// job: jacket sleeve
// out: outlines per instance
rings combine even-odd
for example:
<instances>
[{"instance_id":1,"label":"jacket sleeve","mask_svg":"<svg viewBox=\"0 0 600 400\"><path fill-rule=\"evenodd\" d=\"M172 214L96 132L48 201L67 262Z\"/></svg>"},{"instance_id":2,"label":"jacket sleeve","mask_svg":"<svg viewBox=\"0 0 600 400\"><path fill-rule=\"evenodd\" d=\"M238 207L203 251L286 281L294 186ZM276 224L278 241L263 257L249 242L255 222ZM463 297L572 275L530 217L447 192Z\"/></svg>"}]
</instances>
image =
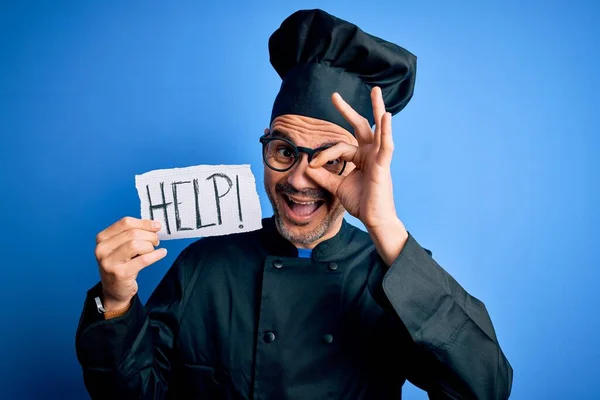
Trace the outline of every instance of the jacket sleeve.
<instances>
[{"instance_id":1,"label":"jacket sleeve","mask_svg":"<svg viewBox=\"0 0 600 400\"><path fill-rule=\"evenodd\" d=\"M101 282L88 291L76 335L76 353L82 368L84 383L92 399L161 399L167 397L170 377L172 370L179 323L192 279L193 268L190 268L190 260L186 257L187 249L182 252L163 278L144 306L136 294L129 310L122 316L106 320L96 310L94 298L101 294Z\"/></svg>"},{"instance_id":2,"label":"jacket sleeve","mask_svg":"<svg viewBox=\"0 0 600 400\"><path fill-rule=\"evenodd\" d=\"M413 341L410 345L409 360L406 366L407 380L426 391L432 399L456 399L501 400L509 398L512 385L513 371L499 344L492 322L484 304L469 294L431 257L431 253L423 249L410 234L408 240L400 254L383 277L383 291L392 308L399 317Z\"/></svg>"}]
</instances>

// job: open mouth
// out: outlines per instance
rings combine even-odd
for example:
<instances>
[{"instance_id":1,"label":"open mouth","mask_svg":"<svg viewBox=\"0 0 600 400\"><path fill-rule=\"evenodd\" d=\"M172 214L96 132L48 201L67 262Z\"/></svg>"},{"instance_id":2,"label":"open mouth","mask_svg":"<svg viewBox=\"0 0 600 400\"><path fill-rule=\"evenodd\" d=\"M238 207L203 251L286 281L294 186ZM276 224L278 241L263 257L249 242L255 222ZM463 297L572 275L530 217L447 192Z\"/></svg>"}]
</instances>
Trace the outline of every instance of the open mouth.
<instances>
[{"instance_id":1,"label":"open mouth","mask_svg":"<svg viewBox=\"0 0 600 400\"><path fill-rule=\"evenodd\" d=\"M287 213L292 219L299 220L305 220L311 218L321 207L325 202L324 200L316 199L298 199L292 198L286 194L282 194L284 201L287 206Z\"/></svg>"}]
</instances>

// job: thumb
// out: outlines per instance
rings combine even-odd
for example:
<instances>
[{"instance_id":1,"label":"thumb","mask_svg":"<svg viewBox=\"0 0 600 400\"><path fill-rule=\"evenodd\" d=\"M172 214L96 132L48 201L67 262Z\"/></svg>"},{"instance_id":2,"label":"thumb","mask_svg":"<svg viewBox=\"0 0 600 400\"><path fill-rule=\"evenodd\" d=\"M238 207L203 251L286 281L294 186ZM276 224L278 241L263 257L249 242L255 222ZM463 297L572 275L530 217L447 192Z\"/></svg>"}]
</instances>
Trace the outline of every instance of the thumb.
<instances>
[{"instance_id":1,"label":"thumb","mask_svg":"<svg viewBox=\"0 0 600 400\"><path fill-rule=\"evenodd\" d=\"M324 188L328 191L335 196L337 196L337 192L344 178L343 176L335 175L323 168L319 167L315 168L310 166L306 170L306 174L314 181L320 186Z\"/></svg>"}]
</instances>

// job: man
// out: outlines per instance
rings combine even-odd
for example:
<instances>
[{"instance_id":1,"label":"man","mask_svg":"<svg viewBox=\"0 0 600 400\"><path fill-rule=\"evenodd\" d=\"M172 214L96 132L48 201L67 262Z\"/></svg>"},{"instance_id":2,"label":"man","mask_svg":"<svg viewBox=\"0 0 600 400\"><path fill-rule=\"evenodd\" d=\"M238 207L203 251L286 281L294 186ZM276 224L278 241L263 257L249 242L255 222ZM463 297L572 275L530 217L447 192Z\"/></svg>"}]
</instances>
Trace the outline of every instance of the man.
<instances>
[{"instance_id":1,"label":"man","mask_svg":"<svg viewBox=\"0 0 600 400\"><path fill-rule=\"evenodd\" d=\"M77 334L77 354L83 369L85 383L92 398L305 399L399 399L406 379L426 391L431 398L508 399L512 383L512 368L502 352L485 306L462 288L406 230L395 210L390 169L393 149L391 115L403 109L412 96L415 78L415 57L401 47L365 33L353 25L317 9L292 13L268 41L272 64L283 80L273 107L270 127L262 138L265 188L274 210L274 217L263 219L263 230L199 240L184 249L145 305L140 304L135 278L140 270L164 257L152 221L124 218L98 234L96 252L102 281L88 292ZM345 211L361 220L367 232L351 226L343 218Z\"/></svg>"}]
</instances>

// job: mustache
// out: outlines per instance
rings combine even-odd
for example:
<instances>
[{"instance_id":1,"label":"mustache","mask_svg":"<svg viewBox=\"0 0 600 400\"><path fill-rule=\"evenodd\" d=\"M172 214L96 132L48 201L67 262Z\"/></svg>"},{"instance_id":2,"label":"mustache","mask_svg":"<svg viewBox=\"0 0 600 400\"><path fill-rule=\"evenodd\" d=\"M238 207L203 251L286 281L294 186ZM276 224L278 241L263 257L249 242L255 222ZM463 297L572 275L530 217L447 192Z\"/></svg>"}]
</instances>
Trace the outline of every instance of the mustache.
<instances>
[{"instance_id":1,"label":"mustache","mask_svg":"<svg viewBox=\"0 0 600 400\"><path fill-rule=\"evenodd\" d=\"M290 195L297 195L305 198L318 199L316 200L322 199L326 200L330 199L331 195L327 190L321 188L317 189L307 189L303 191L299 191L289 184L276 183L275 190L278 193Z\"/></svg>"}]
</instances>

